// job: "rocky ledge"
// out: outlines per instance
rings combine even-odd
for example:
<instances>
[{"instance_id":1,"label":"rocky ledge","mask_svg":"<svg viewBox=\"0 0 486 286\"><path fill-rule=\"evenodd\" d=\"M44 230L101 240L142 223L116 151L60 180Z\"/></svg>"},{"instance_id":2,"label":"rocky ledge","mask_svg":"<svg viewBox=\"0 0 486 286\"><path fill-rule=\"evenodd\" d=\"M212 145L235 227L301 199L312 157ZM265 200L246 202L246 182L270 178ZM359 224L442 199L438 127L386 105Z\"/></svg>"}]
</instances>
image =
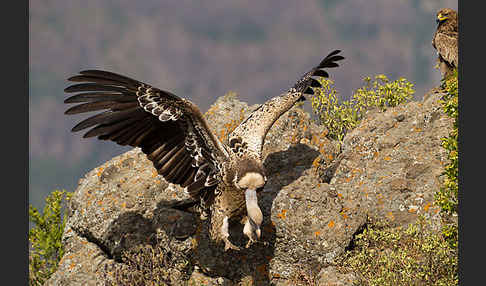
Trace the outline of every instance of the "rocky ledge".
<instances>
[{"instance_id":1,"label":"rocky ledge","mask_svg":"<svg viewBox=\"0 0 486 286\"><path fill-rule=\"evenodd\" d=\"M384 220L403 225L415 221L419 214L426 215L438 228L440 221L437 208L433 206L433 196L441 184L441 173L447 158L440 139L448 134L452 125L451 119L443 113L439 101L441 94L436 93L417 101L390 108L384 112L370 111L358 127L347 134L341 147L325 137L326 129L312 122L310 115L296 106L279 119L268 134L264 150L268 181L259 199L264 216L262 242L239 252L223 252L223 245L216 245L209 239L206 222L194 214L178 210L176 206L190 197L179 187L166 182L155 170L144 154L137 148L118 156L89 172L80 180L69 206L69 216L63 240L65 252L57 271L45 285L153 285L146 282L151 279L161 285L294 285L309 278L319 285L352 285L356 280L356 273L340 273L332 264L352 243L355 234L362 230L369 219ZM233 94L219 98L206 114L216 134L222 138L257 106L247 106ZM241 226L236 225L229 231L233 241L242 246L245 242Z\"/></svg>"}]
</instances>

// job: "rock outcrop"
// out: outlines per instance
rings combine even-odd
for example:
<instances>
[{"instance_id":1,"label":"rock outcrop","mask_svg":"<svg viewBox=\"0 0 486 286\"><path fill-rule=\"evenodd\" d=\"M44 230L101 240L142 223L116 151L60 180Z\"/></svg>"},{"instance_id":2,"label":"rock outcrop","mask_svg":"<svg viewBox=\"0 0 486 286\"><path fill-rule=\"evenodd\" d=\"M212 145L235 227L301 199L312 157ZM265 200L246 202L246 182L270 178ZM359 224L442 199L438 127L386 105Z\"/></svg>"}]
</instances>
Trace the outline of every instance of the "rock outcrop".
<instances>
[{"instance_id":1,"label":"rock outcrop","mask_svg":"<svg viewBox=\"0 0 486 286\"><path fill-rule=\"evenodd\" d=\"M215 245L208 235L206 221L200 220L198 215L178 210L177 206L190 198L180 187L168 183L157 174L151 163L138 148L116 157L86 174L80 181L70 204L70 212L64 236L65 254L56 273L50 278L46 285L140 285L146 277L159 277L159 282L171 285L267 285L298 285L312 280L321 285L351 285L356 278L355 273L341 273L330 264L351 245L355 234L363 228L369 218L382 220L386 219L397 224L406 224L415 220L418 214L424 214L439 224L438 211L432 204L434 194L440 185L442 167L446 162L446 153L440 146L440 138L447 135L451 127L451 120L443 113L439 102L440 94L432 94L422 101L404 104L383 112L371 111L357 128L347 134L341 147L325 137L326 129L311 122L310 115L296 106L279 119L268 134L264 151L268 181L259 199L264 216L262 242L239 252L223 252L223 245ZM210 108L206 115L217 135L223 139L255 106L249 107L232 95L221 98ZM131 253L140 259L152 257L160 264L140 262L137 270L129 262L125 253ZM242 226L236 225L229 232L235 244L244 245L246 241L242 234Z\"/></svg>"}]
</instances>

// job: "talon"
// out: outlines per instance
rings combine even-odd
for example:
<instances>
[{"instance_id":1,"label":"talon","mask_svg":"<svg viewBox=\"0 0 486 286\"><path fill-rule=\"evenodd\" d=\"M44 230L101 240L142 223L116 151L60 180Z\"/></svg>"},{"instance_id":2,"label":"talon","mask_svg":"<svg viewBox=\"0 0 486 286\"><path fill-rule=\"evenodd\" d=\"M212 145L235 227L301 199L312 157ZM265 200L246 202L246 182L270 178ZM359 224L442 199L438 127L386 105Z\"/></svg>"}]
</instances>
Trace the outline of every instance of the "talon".
<instances>
[{"instance_id":1,"label":"talon","mask_svg":"<svg viewBox=\"0 0 486 286\"><path fill-rule=\"evenodd\" d=\"M240 249L240 248L231 243L228 239L226 239L224 240L225 244L224 250L227 251L230 249L236 250L239 251Z\"/></svg>"}]
</instances>

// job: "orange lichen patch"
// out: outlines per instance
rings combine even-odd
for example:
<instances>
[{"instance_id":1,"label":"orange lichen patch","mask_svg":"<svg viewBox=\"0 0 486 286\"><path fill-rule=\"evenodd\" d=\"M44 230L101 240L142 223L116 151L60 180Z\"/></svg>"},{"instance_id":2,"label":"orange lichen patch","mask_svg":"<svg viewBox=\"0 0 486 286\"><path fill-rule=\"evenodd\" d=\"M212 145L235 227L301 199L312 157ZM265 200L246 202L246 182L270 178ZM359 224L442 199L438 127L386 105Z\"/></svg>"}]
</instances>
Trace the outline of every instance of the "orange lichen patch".
<instances>
[{"instance_id":1,"label":"orange lichen patch","mask_svg":"<svg viewBox=\"0 0 486 286\"><path fill-rule=\"evenodd\" d=\"M259 272L261 274L265 274L266 272L266 268L267 268L266 264L262 264L256 267L257 272Z\"/></svg>"},{"instance_id":2,"label":"orange lichen patch","mask_svg":"<svg viewBox=\"0 0 486 286\"><path fill-rule=\"evenodd\" d=\"M192 248L196 248L198 244L198 242L196 238L192 238L191 240L191 244Z\"/></svg>"},{"instance_id":3,"label":"orange lichen patch","mask_svg":"<svg viewBox=\"0 0 486 286\"><path fill-rule=\"evenodd\" d=\"M278 217L282 219L285 219L286 218L286 214L287 210L283 209L282 212L277 214Z\"/></svg>"},{"instance_id":4,"label":"orange lichen patch","mask_svg":"<svg viewBox=\"0 0 486 286\"><path fill-rule=\"evenodd\" d=\"M315 158L312 164L312 166L316 168L319 167L320 163L320 161L319 157L316 157L316 160Z\"/></svg>"},{"instance_id":5,"label":"orange lichen patch","mask_svg":"<svg viewBox=\"0 0 486 286\"><path fill-rule=\"evenodd\" d=\"M307 163L304 161L297 161L295 164L295 166L305 166Z\"/></svg>"},{"instance_id":6,"label":"orange lichen patch","mask_svg":"<svg viewBox=\"0 0 486 286\"><path fill-rule=\"evenodd\" d=\"M334 158L332 154L330 154L327 156L328 160L333 160Z\"/></svg>"},{"instance_id":7,"label":"orange lichen patch","mask_svg":"<svg viewBox=\"0 0 486 286\"><path fill-rule=\"evenodd\" d=\"M343 219L347 219L348 217L348 215L344 212L342 212L340 213L343 218Z\"/></svg>"},{"instance_id":8,"label":"orange lichen patch","mask_svg":"<svg viewBox=\"0 0 486 286\"><path fill-rule=\"evenodd\" d=\"M152 178L155 178L158 174L156 170L154 168L152 171Z\"/></svg>"},{"instance_id":9,"label":"orange lichen patch","mask_svg":"<svg viewBox=\"0 0 486 286\"><path fill-rule=\"evenodd\" d=\"M103 201L101 200L99 201L97 201L97 203L98 205L102 205Z\"/></svg>"},{"instance_id":10,"label":"orange lichen patch","mask_svg":"<svg viewBox=\"0 0 486 286\"><path fill-rule=\"evenodd\" d=\"M162 182L160 180L156 180L155 182L156 184L160 184Z\"/></svg>"},{"instance_id":11,"label":"orange lichen patch","mask_svg":"<svg viewBox=\"0 0 486 286\"><path fill-rule=\"evenodd\" d=\"M343 198L343 195L341 193L337 193L337 195L339 198Z\"/></svg>"},{"instance_id":12,"label":"orange lichen patch","mask_svg":"<svg viewBox=\"0 0 486 286\"><path fill-rule=\"evenodd\" d=\"M124 203L121 203L121 207L123 208L126 208L126 202L122 202Z\"/></svg>"},{"instance_id":13,"label":"orange lichen patch","mask_svg":"<svg viewBox=\"0 0 486 286\"><path fill-rule=\"evenodd\" d=\"M383 159L386 161L390 161L391 159L391 157L389 156L385 156Z\"/></svg>"},{"instance_id":14,"label":"orange lichen patch","mask_svg":"<svg viewBox=\"0 0 486 286\"><path fill-rule=\"evenodd\" d=\"M170 221L175 221L179 219L180 219L181 216L177 214L175 215L171 215L166 218Z\"/></svg>"},{"instance_id":15,"label":"orange lichen patch","mask_svg":"<svg viewBox=\"0 0 486 286\"><path fill-rule=\"evenodd\" d=\"M379 153L380 152L375 151L373 154L373 159L376 159L378 157Z\"/></svg>"},{"instance_id":16,"label":"orange lichen patch","mask_svg":"<svg viewBox=\"0 0 486 286\"><path fill-rule=\"evenodd\" d=\"M344 180L347 182L350 182L352 178L352 176L348 177Z\"/></svg>"},{"instance_id":17,"label":"orange lichen patch","mask_svg":"<svg viewBox=\"0 0 486 286\"><path fill-rule=\"evenodd\" d=\"M424 208L424 212L425 210L427 212L429 209L431 205L431 202L429 202L424 206L423 210Z\"/></svg>"},{"instance_id":18,"label":"orange lichen patch","mask_svg":"<svg viewBox=\"0 0 486 286\"><path fill-rule=\"evenodd\" d=\"M419 132L423 131L422 130L421 128L416 127L415 126L414 131Z\"/></svg>"},{"instance_id":19,"label":"orange lichen patch","mask_svg":"<svg viewBox=\"0 0 486 286\"><path fill-rule=\"evenodd\" d=\"M418 207L412 207L408 209L408 212L411 213L416 213L418 209Z\"/></svg>"},{"instance_id":20,"label":"orange lichen patch","mask_svg":"<svg viewBox=\"0 0 486 286\"><path fill-rule=\"evenodd\" d=\"M103 167L99 167L97 172L97 176L100 177L104 168Z\"/></svg>"},{"instance_id":21,"label":"orange lichen patch","mask_svg":"<svg viewBox=\"0 0 486 286\"><path fill-rule=\"evenodd\" d=\"M72 270L74 268L76 264L74 262L70 264L69 269Z\"/></svg>"},{"instance_id":22,"label":"orange lichen patch","mask_svg":"<svg viewBox=\"0 0 486 286\"><path fill-rule=\"evenodd\" d=\"M328 227L330 228L333 228L335 224L333 220L332 220L328 223Z\"/></svg>"},{"instance_id":23,"label":"orange lichen patch","mask_svg":"<svg viewBox=\"0 0 486 286\"><path fill-rule=\"evenodd\" d=\"M320 231L315 231L314 234L317 238L320 234Z\"/></svg>"},{"instance_id":24,"label":"orange lichen patch","mask_svg":"<svg viewBox=\"0 0 486 286\"><path fill-rule=\"evenodd\" d=\"M297 134L294 133L291 138L290 141L290 142L296 144L294 143L298 143L298 141Z\"/></svg>"},{"instance_id":25,"label":"orange lichen patch","mask_svg":"<svg viewBox=\"0 0 486 286\"><path fill-rule=\"evenodd\" d=\"M271 225L274 226L275 226L275 222L273 221L271 221Z\"/></svg>"}]
</instances>

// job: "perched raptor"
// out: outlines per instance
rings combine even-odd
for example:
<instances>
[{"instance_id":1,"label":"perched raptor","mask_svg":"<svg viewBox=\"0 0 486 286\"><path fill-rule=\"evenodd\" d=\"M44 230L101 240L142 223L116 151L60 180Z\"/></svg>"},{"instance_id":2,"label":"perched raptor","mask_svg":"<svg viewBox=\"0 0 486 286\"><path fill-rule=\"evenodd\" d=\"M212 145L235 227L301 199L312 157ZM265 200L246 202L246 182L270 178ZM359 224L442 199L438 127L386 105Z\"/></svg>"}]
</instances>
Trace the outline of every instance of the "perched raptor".
<instances>
[{"instance_id":1,"label":"perched raptor","mask_svg":"<svg viewBox=\"0 0 486 286\"><path fill-rule=\"evenodd\" d=\"M141 148L161 176L169 182L182 186L197 203L199 210L208 214L210 218L210 233L212 238L218 242L224 241L225 249L240 249L229 241L229 221L240 220L244 225L243 232L249 238L246 248L260 238L263 216L258 204L257 193L262 190L267 180L262 160L262 151L266 134L277 119L297 102L305 99L304 94L313 94L313 88L322 86L313 76L329 77L324 68L338 67L337 61L344 59L336 49L322 60L319 64L304 75L292 88L280 95L269 100L251 113L229 136L228 142L223 143L213 134L198 107L190 101L163 90L125 76L101 70L85 70L67 80L79 83L69 86L64 91L68 93L78 92L66 99L64 103L81 103L66 110L65 114L75 114L96 111L101 112L82 121L72 128L73 132L91 128L84 136L113 141L121 145L127 145Z\"/></svg>"},{"instance_id":2,"label":"perched raptor","mask_svg":"<svg viewBox=\"0 0 486 286\"><path fill-rule=\"evenodd\" d=\"M439 67L441 72L444 77L448 76L454 69L458 67L458 16L456 11L448 8L445 8L438 11L436 20L438 24L437 29L434 35L432 42L433 47L437 50Z\"/></svg>"}]
</instances>

